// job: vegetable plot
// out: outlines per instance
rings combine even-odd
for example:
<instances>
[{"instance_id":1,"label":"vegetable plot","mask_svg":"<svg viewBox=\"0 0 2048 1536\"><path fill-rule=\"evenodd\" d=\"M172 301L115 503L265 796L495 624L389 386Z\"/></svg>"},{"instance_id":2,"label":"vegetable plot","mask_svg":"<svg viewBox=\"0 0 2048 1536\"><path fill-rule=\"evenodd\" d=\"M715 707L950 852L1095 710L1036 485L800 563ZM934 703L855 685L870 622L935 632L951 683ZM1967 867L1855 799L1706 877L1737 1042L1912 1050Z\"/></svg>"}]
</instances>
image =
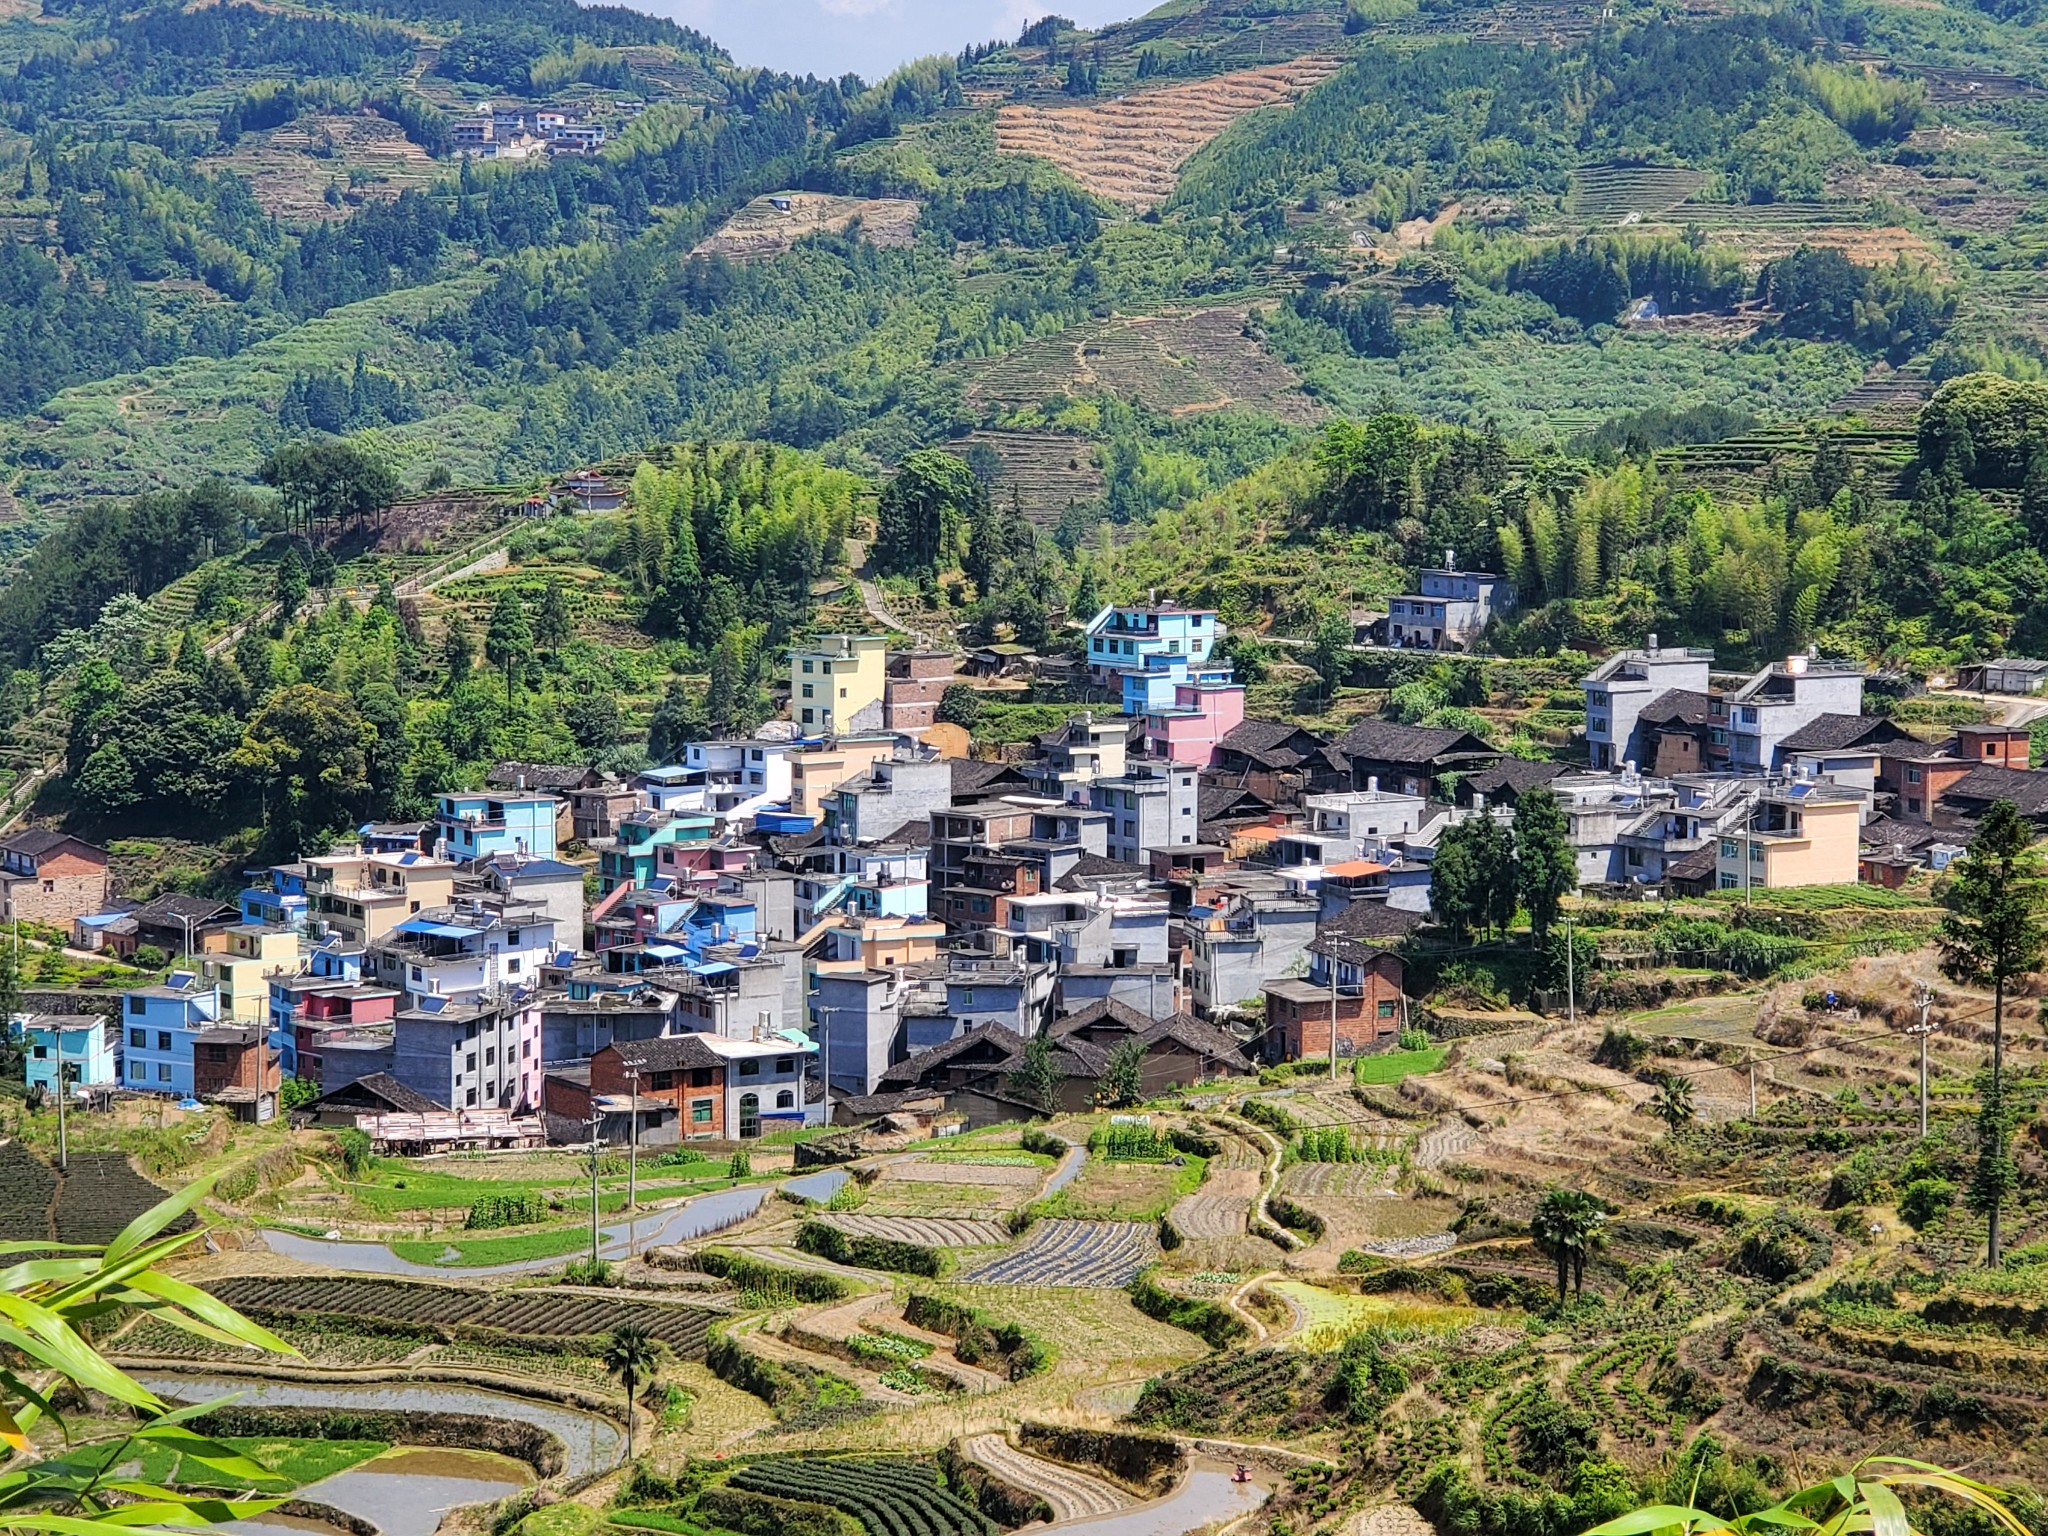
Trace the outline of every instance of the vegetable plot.
<instances>
[{"instance_id":1,"label":"vegetable plot","mask_svg":"<svg viewBox=\"0 0 2048 1536\"><path fill-rule=\"evenodd\" d=\"M1033 1228L1026 1243L1014 1253L1003 1256L965 1277L971 1282L1109 1288L1126 1286L1141 1270L1159 1258L1155 1226L1149 1223L1060 1221L1044 1222Z\"/></svg>"},{"instance_id":2,"label":"vegetable plot","mask_svg":"<svg viewBox=\"0 0 2048 1536\"><path fill-rule=\"evenodd\" d=\"M936 1473L929 1466L906 1462L817 1459L794 1459L757 1463L743 1468L730 1480L734 1488L781 1498L826 1504L858 1518L870 1536L999 1536L997 1524L940 1486Z\"/></svg>"}]
</instances>

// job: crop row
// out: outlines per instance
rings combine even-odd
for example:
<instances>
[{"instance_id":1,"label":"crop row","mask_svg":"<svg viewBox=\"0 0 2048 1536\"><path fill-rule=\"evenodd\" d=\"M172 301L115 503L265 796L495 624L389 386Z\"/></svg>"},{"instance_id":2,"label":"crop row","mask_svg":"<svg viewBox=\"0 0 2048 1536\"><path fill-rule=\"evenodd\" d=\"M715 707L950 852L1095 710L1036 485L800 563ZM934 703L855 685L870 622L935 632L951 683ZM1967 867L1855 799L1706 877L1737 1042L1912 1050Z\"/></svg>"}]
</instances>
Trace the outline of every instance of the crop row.
<instances>
[{"instance_id":1,"label":"crop row","mask_svg":"<svg viewBox=\"0 0 2048 1536\"><path fill-rule=\"evenodd\" d=\"M244 1277L227 1280L213 1287L218 1297L240 1310L264 1317L351 1318L449 1332L473 1330L495 1335L539 1339L591 1338L632 1322L686 1356L700 1356L713 1312L704 1308L540 1291L501 1293L373 1279L341 1278L310 1280Z\"/></svg>"},{"instance_id":2,"label":"crop row","mask_svg":"<svg viewBox=\"0 0 2048 1536\"><path fill-rule=\"evenodd\" d=\"M50 1206L57 1187L56 1173L18 1142L0 1143L0 1241L36 1241L50 1238Z\"/></svg>"},{"instance_id":3,"label":"crop row","mask_svg":"<svg viewBox=\"0 0 2048 1536\"><path fill-rule=\"evenodd\" d=\"M1044 1222L1033 1229L1023 1247L978 1269L966 1278L981 1283L1032 1284L1084 1287L1119 1287L1127 1284L1158 1255L1155 1229L1151 1224L1059 1220Z\"/></svg>"},{"instance_id":4,"label":"crop row","mask_svg":"<svg viewBox=\"0 0 2048 1536\"><path fill-rule=\"evenodd\" d=\"M1481 1429L1483 1467L1488 1478L1497 1482L1531 1483L1539 1480L1519 1465L1512 1442L1514 1429L1550 1393L1550 1383L1544 1374L1539 1373L1520 1388L1497 1401L1482 1420Z\"/></svg>"},{"instance_id":5,"label":"crop row","mask_svg":"<svg viewBox=\"0 0 2048 1536\"><path fill-rule=\"evenodd\" d=\"M756 1463L744 1468L731 1479L734 1488L779 1498L826 1504L855 1516L872 1536L998 1536L995 1523L939 1485L932 1470L901 1462L805 1459Z\"/></svg>"},{"instance_id":6,"label":"crop row","mask_svg":"<svg viewBox=\"0 0 2048 1536\"><path fill-rule=\"evenodd\" d=\"M164 1200L168 1192L134 1172L121 1151L74 1154L59 1180L51 1215L56 1237L61 1243L108 1244L132 1221ZM167 1231L186 1231L195 1224L189 1213L175 1220Z\"/></svg>"}]
</instances>

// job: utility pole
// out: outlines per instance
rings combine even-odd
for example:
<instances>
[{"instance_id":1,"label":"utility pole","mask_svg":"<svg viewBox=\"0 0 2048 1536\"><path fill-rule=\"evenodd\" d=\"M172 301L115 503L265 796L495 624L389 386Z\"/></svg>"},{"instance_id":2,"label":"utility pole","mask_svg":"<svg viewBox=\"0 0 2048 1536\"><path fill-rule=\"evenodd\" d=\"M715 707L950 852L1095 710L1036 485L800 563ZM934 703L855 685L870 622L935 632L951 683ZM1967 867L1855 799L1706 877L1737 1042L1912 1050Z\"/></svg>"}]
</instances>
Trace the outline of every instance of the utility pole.
<instances>
[{"instance_id":1,"label":"utility pole","mask_svg":"<svg viewBox=\"0 0 2048 1536\"><path fill-rule=\"evenodd\" d=\"M601 1141L599 1133L601 1124L601 1112L593 1101L591 1124L591 1261L593 1268L600 1262L599 1199L599 1180Z\"/></svg>"},{"instance_id":2,"label":"utility pole","mask_svg":"<svg viewBox=\"0 0 2048 1536\"><path fill-rule=\"evenodd\" d=\"M1908 1032L1917 1037L1919 1050L1919 1136L1924 1143L1929 1133L1928 1041L1935 1028L1928 1020L1933 998L1932 989L1923 984L1918 991L1915 1001L1920 1013L1919 1025L1910 1028Z\"/></svg>"},{"instance_id":3,"label":"utility pole","mask_svg":"<svg viewBox=\"0 0 2048 1536\"><path fill-rule=\"evenodd\" d=\"M1741 852L1743 871L1743 903L1746 910L1751 906L1751 886L1754 849L1753 843L1756 800L1751 797L1744 814Z\"/></svg>"},{"instance_id":4,"label":"utility pole","mask_svg":"<svg viewBox=\"0 0 2048 1536\"><path fill-rule=\"evenodd\" d=\"M1329 1046L1330 1068L1330 1081L1334 1084L1337 1080L1339 992L1337 962L1334 954L1324 956L1330 971L1330 1039Z\"/></svg>"},{"instance_id":5,"label":"utility pole","mask_svg":"<svg viewBox=\"0 0 2048 1536\"><path fill-rule=\"evenodd\" d=\"M637 1129L638 1123L637 1088L638 1068L628 1068L630 1102L629 1139L629 1180L627 1205L627 1225L628 1259L634 1257L635 1240L634 1213L637 1208Z\"/></svg>"},{"instance_id":6,"label":"utility pole","mask_svg":"<svg viewBox=\"0 0 2048 1536\"><path fill-rule=\"evenodd\" d=\"M68 1171L68 1143L65 1100L69 1096L65 1062L65 1031L59 1026L53 1031L57 1049L56 1071L57 1104L60 1139L59 1173Z\"/></svg>"},{"instance_id":7,"label":"utility pole","mask_svg":"<svg viewBox=\"0 0 2048 1536\"><path fill-rule=\"evenodd\" d=\"M1567 957L1568 1023L1575 1026L1576 1022L1575 987L1575 951L1573 942L1572 917L1567 913L1563 918L1565 928Z\"/></svg>"}]
</instances>

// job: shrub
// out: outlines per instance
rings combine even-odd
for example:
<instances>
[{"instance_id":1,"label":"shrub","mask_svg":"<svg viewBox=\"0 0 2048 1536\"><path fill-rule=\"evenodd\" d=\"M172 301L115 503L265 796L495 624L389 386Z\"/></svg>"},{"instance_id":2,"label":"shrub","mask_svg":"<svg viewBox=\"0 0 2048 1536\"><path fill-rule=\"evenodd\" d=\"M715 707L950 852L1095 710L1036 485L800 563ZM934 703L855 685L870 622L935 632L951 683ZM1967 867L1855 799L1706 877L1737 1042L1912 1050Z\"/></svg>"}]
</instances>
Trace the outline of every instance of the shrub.
<instances>
[{"instance_id":1,"label":"shrub","mask_svg":"<svg viewBox=\"0 0 2048 1536\"><path fill-rule=\"evenodd\" d=\"M1069 1144L1060 1138L1036 1127L1027 1127L1020 1136L1019 1146L1025 1151L1061 1159L1070 1149Z\"/></svg>"},{"instance_id":2,"label":"shrub","mask_svg":"<svg viewBox=\"0 0 2048 1536\"><path fill-rule=\"evenodd\" d=\"M1297 1123L1285 1110L1264 1100L1247 1097L1241 1108L1242 1115L1247 1120L1285 1136L1292 1136L1297 1129Z\"/></svg>"},{"instance_id":3,"label":"shrub","mask_svg":"<svg viewBox=\"0 0 2048 1536\"><path fill-rule=\"evenodd\" d=\"M1181 1296L1160 1286L1148 1270L1132 1281L1130 1289L1133 1304L1146 1315L1193 1333L1215 1348L1224 1348L1248 1335L1250 1329L1243 1320L1227 1309L1211 1301Z\"/></svg>"},{"instance_id":4,"label":"shrub","mask_svg":"<svg viewBox=\"0 0 2048 1536\"><path fill-rule=\"evenodd\" d=\"M839 1277L815 1270L803 1270L776 1264L729 1249L711 1248L694 1255L698 1271L729 1281L739 1289L769 1296L787 1296L791 1301L809 1304L839 1300L854 1294L854 1286Z\"/></svg>"},{"instance_id":5,"label":"shrub","mask_svg":"<svg viewBox=\"0 0 2048 1536\"><path fill-rule=\"evenodd\" d=\"M715 1523L742 1536L868 1536L865 1528L857 1519L827 1505L772 1496L725 1486L706 1490L698 1499L698 1511L712 1518Z\"/></svg>"},{"instance_id":6,"label":"shrub","mask_svg":"<svg viewBox=\"0 0 2048 1536\"><path fill-rule=\"evenodd\" d=\"M369 1169L373 1156L371 1139L362 1131L354 1129L342 1129L334 1132L334 1143L338 1159L347 1177L358 1178Z\"/></svg>"},{"instance_id":7,"label":"shrub","mask_svg":"<svg viewBox=\"0 0 2048 1536\"><path fill-rule=\"evenodd\" d=\"M1434 1042L1426 1029L1414 1025L1400 1029L1397 1044L1402 1051L1419 1051L1429 1049Z\"/></svg>"},{"instance_id":8,"label":"shrub","mask_svg":"<svg viewBox=\"0 0 2048 1536\"><path fill-rule=\"evenodd\" d=\"M1593 1055L1593 1063L1620 1071L1634 1073L1651 1054L1652 1044L1648 1039L1625 1028L1610 1025L1604 1030L1602 1038Z\"/></svg>"},{"instance_id":9,"label":"shrub","mask_svg":"<svg viewBox=\"0 0 2048 1536\"><path fill-rule=\"evenodd\" d=\"M1167 1140L1175 1150L1187 1155L1207 1159L1223 1156L1224 1147L1220 1139L1201 1134L1187 1127L1172 1127L1167 1133Z\"/></svg>"},{"instance_id":10,"label":"shrub","mask_svg":"<svg viewBox=\"0 0 2048 1536\"><path fill-rule=\"evenodd\" d=\"M1918 1231L1941 1219L1953 1205L1956 1197L1956 1186L1948 1180L1937 1178L1923 1178L1910 1183L1900 1200L1898 1209L1902 1220Z\"/></svg>"},{"instance_id":11,"label":"shrub","mask_svg":"<svg viewBox=\"0 0 2048 1536\"><path fill-rule=\"evenodd\" d=\"M1172 1155L1173 1149L1170 1143L1148 1125L1113 1123L1096 1132L1090 1139L1090 1151L1099 1153L1112 1161L1163 1161Z\"/></svg>"},{"instance_id":12,"label":"shrub","mask_svg":"<svg viewBox=\"0 0 2048 1536\"><path fill-rule=\"evenodd\" d=\"M950 1267L949 1255L927 1246L865 1234L854 1235L822 1222L807 1220L800 1226L796 1242L798 1250L845 1265L913 1274L929 1279L940 1279Z\"/></svg>"},{"instance_id":13,"label":"shrub","mask_svg":"<svg viewBox=\"0 0 2048 1536\"><path fill-rule=\"evenodd\" d=\"M485 1230L532 1225L545 1221L548 1214L544 1199L536 1192L509 1192L483 1195L474 1200L465 1221L465 1228L469 1230Z\"/></svg>"},{"instance_id":14,"label":"shrub","mask_svg":"<svg viewBox=\"0 0 2048 1536\"><path fill-rule=\"evenodd\" d=\"M615 1268L609 1261L600 1258L584 1257L569 1262L563 1267L562 1278L564 1283L591 1286L611 1286L616 1279Z\"/></svg>"}]
</instances>

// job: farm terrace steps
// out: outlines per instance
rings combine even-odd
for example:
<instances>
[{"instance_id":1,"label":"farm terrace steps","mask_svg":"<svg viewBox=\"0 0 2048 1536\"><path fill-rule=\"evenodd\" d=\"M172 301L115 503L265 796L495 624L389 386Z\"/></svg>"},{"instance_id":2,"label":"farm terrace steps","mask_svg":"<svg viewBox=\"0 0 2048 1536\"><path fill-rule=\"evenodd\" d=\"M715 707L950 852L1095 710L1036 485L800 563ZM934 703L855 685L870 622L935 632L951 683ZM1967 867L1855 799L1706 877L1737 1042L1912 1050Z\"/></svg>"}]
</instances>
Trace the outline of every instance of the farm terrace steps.
<instances>
[{"instance_id":1,"label":"farm terrace steps","mask_svg":"<svg viewBox=\"0 0 2048 1536\"><path fill-rule=\"evenodd\" d=\"M762 260L786 253L801 239L820 234L844 232L858 221L863 237L880 248L914 246L921 205L908 199L865 199L810 192L784 192L756 197L694 248L693 255L718 255L734 261Z\"/></svg>"},{"instance_id":2,"label":"farm terrace steps","mask_svg":"<svg viewBox=\"0 0 2048 1536\"><path fill-rule=\"evenodd\" d=\"M1020 1247L961 1277L970 1283L1043 1285L1088 1288L1118 1288L1126 1285L1159 1256L1156 1229L1149 1223L1054 1220L1034 1225Z\"/></svg>"},{"instance_id":3,"label":"farm terrace steps","mask_svg":"<svg viewBox=\"0 0 2048 1536\"><path fill-rule=\"evenodd\" d=\"M1018 1450L1001 1434L982 1434L966 1440L961 1447L967 1458L1008 1484L1045 1500L1057 1523L1109 1515L1134 1506L1135 1499L1119 1487L1088 1474Z\"/></svg>"},{"instance_id":4,"label":"farm terrace steps","mask_svg":"<svg viewBox=\"0 0 2048 1536\"><path fill-rule=\"evenodd\" d=\"M1002 153L1035 155L1053 162L1093 192L1141 208L1156 206L1172 195L1180 166L1243 114L1291 100L1335 74L1341 61L1326 55L1310 55L1294 61L1141 92L1100 104L1047 107L1012 103L997 110L997 146Z\"/></svg>"},{"instance_id":5,"label":"farm terrace steps","mask_svg":"<svg viewBox=\"0 0 2048 1536\"><path fill-rule=\"evenodd\" d=\"M1175 1205L1169 1215L1170 1222L1183 1238L1193 1240L1233 1238L1246 1235L1250 1213L1256 1192L1250 1195L1232 1195L1205 1193L1187 1196Z\"/></svg>"},{"instance_id":6,"label":"farm terrace steps","mask_svg":"<svg viewBox=\"0 0 2048 1536\"><path fill-rule=\"evenodd\" d=\"M1034 1165L1020 1164L1015 1165L936 1161L922 1155L914 1155L885 1165L879 1184L895 1182L973 1185L1007 1188L1036 1189L1043 1180L1044 1170Z\"/></svg>"},{"instance_id":7,"label":"farm terrace steps","mask_svg":"<svg viewBox=\"0 0 2048 1536\"><path fill-rule=\"evenodd\" d=\"M445 1332L546 1340L596 1337L628 1322L637 1324L685 1358L701 1358L715 1309L688 1303L595 1292L528 1289L504 1291L356 1277L297 1278L233 1277L210 1284L208 1289L227 1304L259 1318L358 1318Z\"/></svg>"},{"instance_id":8,"label":"farm terrace steps","mask_svg":"<svg viewBox=\"0 0 2048 1536\"><path fill-rule=\"evenodd\" d=\"M821 1222L856 1236L870 1236L940 1249L1006 1246L1012 1241L1010 1232L1001 1221L975 1219L906 1217L852 1213L827 1213L816 1218Z\"/></svg>"},{"instance_id":9,"label":"farm terrace steps","mask_svg":"<svg viewBox=\"0 0 2048 1536\"><path fill-rule=\"evenodd\" d=\"M978 430L946 444L948 451L964 457L979 445L994 453L1000 465L990 487L997 502L1007 505L1014 493L1030 522L1050 527L1070 505L1086 505L1101 499L1107 484L1097 463L1094 443L1070 433ZM1036 398L1055 392L1049 388Z\"/></svg>"}]
</instances>

